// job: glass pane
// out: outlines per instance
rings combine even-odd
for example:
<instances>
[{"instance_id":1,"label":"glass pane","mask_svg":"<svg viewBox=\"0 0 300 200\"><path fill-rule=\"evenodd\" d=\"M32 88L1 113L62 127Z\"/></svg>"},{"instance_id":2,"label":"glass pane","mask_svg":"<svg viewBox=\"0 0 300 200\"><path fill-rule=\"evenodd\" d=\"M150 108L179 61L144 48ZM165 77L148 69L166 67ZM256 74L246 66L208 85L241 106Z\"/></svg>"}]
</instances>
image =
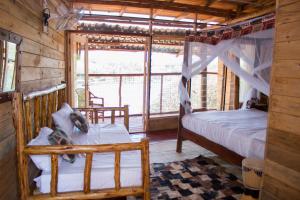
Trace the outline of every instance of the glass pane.
<instances>
[{"instance_id":1,"label":"glass pane","mask_svg":"<svg viewBox=\"0 0 300 200\"><path fill-rule=\"evenodd\" d=\"M161 82L161 77L157 75L152 75L151 78L151 85L150 106L150 113L160 113L160 100Z\"/></svg>"},{"instance_id":2,"label":"glass pane","mask_svg":"<svg viewBox=\"0 0 300 200\"><path fill-rule=\"evenodd\" d=\"M179 103L178 86L181 75L182 64L183 60L183 55L180 55L172 53L163 53L153 52L152 55L151 77L150 102L150 114L160 114L172 112L178 112L179 108Z\"/></svg>"},{"instance_id":3,"label":"glass pane","mask_svg":"<svg viewBox=\"0 0 300 200\"><path fill-rule=\"evenodd\" d=\"M79 55L78 55L74 58L76 59L74 63L75 63L74 72L75 74L74 79L74 84L75 92L74 97L75 99L74 103L75 107L85 107L85 103L84 84L84 51L82 50Z\"/></svg>"},{"instance_id":4,"label":"glass pane","mask_svg":"<svg viewBox=\"0 0 300 200\"><path fill-rule=\"evenodd\" d=\"M144 97L143 93L143 89L144 77L142 76L125 76L123 77L122 78L122 104L125 105L129 105L129 113L132 114L139 114L143 113L143 97Z\"/></svg>"},{"instance_id":5,"label":"glass pane","mask_svg":"<svg viewBox=\"0 0 300 200\"><path fill-rule=\"evenodd\" d=\"M162 111L163 113L168 112L174 112L178 111L179 107L179 99L178 88L178 84L181 78L181 76L179 75L167 75L163 77L163 84L162 103Z\"/></svg>"},{"instance_id":6,"label":"glass pane","mask_svg":"<svg viewBox=\"0 0 300 200\"><path fill-rule=\"evenodd\" d=\"M8 42L2 41L1 42L1 56L2 60L0 68L1 76L0 81L1 79L1 90L2 92L13 91L15 90L16 69L15 65L16 63L16 53L17 49L16 44Z\"/></svg>"}]
</instances>

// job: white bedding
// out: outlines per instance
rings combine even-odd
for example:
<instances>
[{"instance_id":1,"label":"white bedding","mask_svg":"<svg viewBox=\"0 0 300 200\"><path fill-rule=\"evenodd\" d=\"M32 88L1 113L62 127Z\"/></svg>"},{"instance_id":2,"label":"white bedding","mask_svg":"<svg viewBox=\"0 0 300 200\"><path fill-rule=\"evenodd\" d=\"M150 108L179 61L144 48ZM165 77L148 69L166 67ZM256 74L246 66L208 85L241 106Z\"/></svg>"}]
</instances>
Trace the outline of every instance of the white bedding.
<instances>
[{"instance_id":1,"label":"white bedding","mask_svg":"<svg viewBox=\"0 0 300 200\"><path fill-rule=\"evenodd\" d=\"M74 133L72 137L74 144L100 144L123 143L131 142L128 132L124 126L117 124L113 125L105 124L98 124L96 125L90 125L89 134L85 135ZM85 158L82 156L77 156L74 164L63 161L59 167L58 172L58 192L79 191L83 189ZM91 179L91 189L97 189L114 188L114 153L102 153L100 154L94 154L92 166ZM141 162L140 151L121 152L121 186L140 186L142 183L142 179ZM49 193L50 191L51 171L43 171L41 175L35 179L39 191L43 193Z\"/></svg>"},{"instance_id":2,"label":"white bedding","mask_svg":"<svg viewBox=\"0 0 300 200\"><path fill-rule=\"evenodd\" d=\"M252 157L262 159L264 158L265 141L266 137L267 119L267 113L265 112L254 109L248 110L220 111L199 112L185 115L182 119L183 127L202 136L235 152L242 156L247 157Z\"/></svg>"}]
</instances>

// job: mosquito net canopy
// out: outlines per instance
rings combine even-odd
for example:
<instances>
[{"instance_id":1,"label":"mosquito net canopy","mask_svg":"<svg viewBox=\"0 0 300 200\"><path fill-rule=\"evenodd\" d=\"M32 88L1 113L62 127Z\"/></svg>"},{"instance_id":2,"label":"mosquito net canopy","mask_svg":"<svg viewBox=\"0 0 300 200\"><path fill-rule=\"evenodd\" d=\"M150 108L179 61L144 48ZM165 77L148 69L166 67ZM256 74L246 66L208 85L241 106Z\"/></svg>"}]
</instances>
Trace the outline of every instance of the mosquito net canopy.
<instances>
[{"instance_id":1,"label":"mosquito net canopy","mask_svg":"<svg viewBox=\"0 0 300 200\"><path fill-rule=\"evenodd\" d=\"M268 96L270 92L270 71L272 63L274 28L263 30L230 39L222 40L215 45L208 43L186 41L184 47L184 56L182 68L182 75L186 80L190 80L193 76L202 72L216 57L237 76L245 81L254 89ZM191 112L191 105L187 89L182 81L179 82L179 89L180 103L185 107L185 113Z\"/></svg>"}]
</instances>

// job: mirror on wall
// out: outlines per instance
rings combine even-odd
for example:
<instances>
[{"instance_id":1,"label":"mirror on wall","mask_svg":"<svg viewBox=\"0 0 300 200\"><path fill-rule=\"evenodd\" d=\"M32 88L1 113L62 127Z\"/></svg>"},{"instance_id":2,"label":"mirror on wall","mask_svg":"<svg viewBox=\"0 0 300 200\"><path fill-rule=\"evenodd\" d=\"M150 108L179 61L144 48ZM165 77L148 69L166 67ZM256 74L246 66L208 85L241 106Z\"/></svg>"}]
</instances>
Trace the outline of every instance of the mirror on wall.
<instances>
[{"instance_id":1,"label":"mirror on wall","mask_svg":"<svg viewBox=\"0 0 300 200\"><path fill-rule=\"evenodd\" d=\"M17 81L18 75L19 73L17 69L18 57L18 51L22 38L18 35L9 31L0 28L0 100L3 101L3 100L8 98L8 94L11 92L15 91L17 88Z\"/></svg>"}]
</instances>

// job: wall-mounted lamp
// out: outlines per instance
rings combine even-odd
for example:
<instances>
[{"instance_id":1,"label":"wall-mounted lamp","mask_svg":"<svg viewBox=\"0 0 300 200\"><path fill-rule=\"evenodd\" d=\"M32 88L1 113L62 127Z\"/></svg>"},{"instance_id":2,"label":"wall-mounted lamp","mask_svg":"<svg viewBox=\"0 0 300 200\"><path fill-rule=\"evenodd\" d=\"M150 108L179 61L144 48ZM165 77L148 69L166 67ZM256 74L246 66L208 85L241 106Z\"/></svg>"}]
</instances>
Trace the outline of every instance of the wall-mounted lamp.
<instances>
[{"instance_id":1,"label":"wall-mounted lamp","mask_svg":"<svg viewBox=\"0 0 300 200\"><path fill-rule=\"evenodd\" d=\"M42 12L43 20L43 31L46 33L48 33L48 29L49 23L48 21L50 17L50 10L49 8L45 8L45 10L44 8Z\"/></svg>"}]
</instances>

